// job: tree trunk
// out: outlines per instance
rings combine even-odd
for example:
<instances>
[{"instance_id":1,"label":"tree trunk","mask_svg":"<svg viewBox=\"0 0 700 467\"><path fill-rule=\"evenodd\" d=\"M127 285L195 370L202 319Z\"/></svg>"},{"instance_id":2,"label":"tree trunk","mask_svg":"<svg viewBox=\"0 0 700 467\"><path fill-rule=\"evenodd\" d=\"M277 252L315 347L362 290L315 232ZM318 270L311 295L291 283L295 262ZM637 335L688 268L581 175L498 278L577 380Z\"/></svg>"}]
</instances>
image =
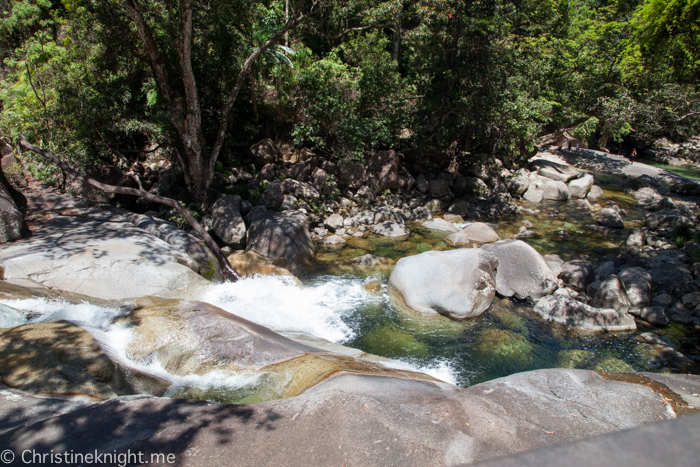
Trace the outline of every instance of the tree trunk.
<instances>
[{"instance_id":1,"label":"tree trunk","mask_svg":"<svg viewBox=\"0 0 700 467\"><path fill-rule=\"evenodd\" d=\"M107 193L131 195L171 207L177 210L185 219L202 239L206 245L215 255L221 267L225 280L236 282L241 276L235 271L216 243L208 233L182 204L173 199L153 194L146 191L142 188L137 189L126 187L108 185L97 181L82 174L66 164L52 154L35 146L30 143L21 135L19 135L20 146L25 149L40 155L51 161L64 171L85 183Z\"/></svg>"}]
</instances>

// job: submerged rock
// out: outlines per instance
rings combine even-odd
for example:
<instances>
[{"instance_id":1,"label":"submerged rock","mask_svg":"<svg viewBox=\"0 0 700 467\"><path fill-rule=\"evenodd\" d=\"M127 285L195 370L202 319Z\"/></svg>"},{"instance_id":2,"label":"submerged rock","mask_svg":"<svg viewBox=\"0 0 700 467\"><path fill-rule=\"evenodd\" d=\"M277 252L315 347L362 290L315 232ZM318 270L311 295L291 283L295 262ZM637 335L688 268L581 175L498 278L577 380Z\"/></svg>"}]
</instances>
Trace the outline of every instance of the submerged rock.
<instances>
[{"instance_id":1,"label":"submerged rock","mask_svg":"<svg viewBox=\"0 0 700 467\"><path fill-rule=\"evenodd\" d=\"M458 232L459 230L450 222L443 219L436 218L422 223L422 227L433 230L443 231L450 232Z\"/></svg>"},{"instance_id":2,"label":"submerged rock","mask_svg":"<svg viewBox=\"0 0 700 467\"><path fill-rule=\"evenodd\" d=\"M380 257L368 254L348 260L350 263L365 267L377 267L390 266L396 263L394 260L390 258Z\"/></svg>"},{"instance_id":3,"label":"submerged rock","mask_svg":"<svg viewBox=\"0 0 700 467\"><path fill-rule=\"evenodd\" d=\"M409 308L424 314L441 314L454 319L463 319L479 315L488 309L495 294L495 270L498 263L495 255L477 249L461 249L449 251L430 251L417 255L400 259L393 270L389 279L390 290L398 295Z\"/></svg>"},{"instance_id":4,"label":"submerged rock","mask_svg":"<svg viewBox=\"0 0 700 467\"><path fill-rule=\"evenodd\" d=\"M567 325L597 331L606 331L610 332L619 331L636 330L635 320L631 315L611 309L604 309L596 308L562 295L550 295L539 300L533 310L546 319Z\"/></svg>"},{"instance_id":5,"label":"submerged rock","mask_svg":"<svg viewBox=\"0 0 700 467\"><path fill-rule=\"evenodd\" d=\"M533 248L524 241L510 239L484 245L480 249L495 254L498 259L498 267L496 277L496 289L498 293L506 297L515 297L521 299L536 299L554 292L557 288L558 281L546 260Z\"/></svg>"}]
</instances>

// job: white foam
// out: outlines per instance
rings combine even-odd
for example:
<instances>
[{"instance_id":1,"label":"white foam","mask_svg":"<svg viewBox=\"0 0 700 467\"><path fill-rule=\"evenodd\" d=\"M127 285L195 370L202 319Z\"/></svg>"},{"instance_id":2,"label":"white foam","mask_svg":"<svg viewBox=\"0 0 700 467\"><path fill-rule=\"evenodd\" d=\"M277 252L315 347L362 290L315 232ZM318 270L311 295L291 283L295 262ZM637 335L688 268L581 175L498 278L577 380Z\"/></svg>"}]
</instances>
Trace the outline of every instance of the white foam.
<instances>
[{"instance_id":1,"label":"white foam","mask_svg":"<svg viewBox=\"0 0 700 467\"><path fill-rule=\"evenodd\" d=\"M439 359L427 364L422 364L405 360L390 360L392 361L380 362L386 367L402 370L408 370L427 374L445 382L455 385L460 385L460 379L456 370L454 367L452 362L444 359Z\"/></svg>"},{"instance_id":2,"label":"white foam","mask_svg":"<svg viewBox=\"0 0 700 467\"><path fill-rule=\"evenodd\" d=\"M321 278L314 284L301 287L275 276L260 276L241 280L235 283L226 283L210 286L200 299L232 313L278 332L300 332L334 342L343 342L353 338L356 334L342 319L364 304L383 299L370 295L362 286L363 281L359 279L347 279L328 276Z\"/></svg>"}]
</instances>

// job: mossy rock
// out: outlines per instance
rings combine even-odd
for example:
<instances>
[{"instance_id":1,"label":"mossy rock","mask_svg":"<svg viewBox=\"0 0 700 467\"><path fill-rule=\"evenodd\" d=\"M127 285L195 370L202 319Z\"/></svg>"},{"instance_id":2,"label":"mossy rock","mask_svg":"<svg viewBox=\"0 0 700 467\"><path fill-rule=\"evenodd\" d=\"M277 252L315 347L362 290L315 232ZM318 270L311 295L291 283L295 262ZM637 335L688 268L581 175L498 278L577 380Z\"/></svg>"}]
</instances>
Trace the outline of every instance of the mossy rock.
<instances>
[{"instance_id":1,"label":"mossy rock","mask_svg":"<svg viewBox=\"0 0 700 467\"><path fill-rule=\"evenodd\" d=\"M421 357L427 355L428 351L428 346L424 343L419 341L412 335L407 332L390 327L382 327L371 332L366 336L364 340L369 352L383 356L394 357L408 356L417 357Z\"/></svg>"},{"instance_id":2,"label":"mossy rock","mask_svg":"<svg viewBox=\"0 0 700 467\"><path fill-rule=\"evenodd\" d=\"M339 252L340 257L347 258L353 258L365 255L367 253L363 250L362 250L354 248L345 248Z\"/></svg>"},{"instance_id":3,"label":"mossy rock","mask_svg":"<svg viewBox=\"0 0 700 467\"><path fill-rule=\"evenodd\" d=\"M592 369L597 371L618 372L634 372L635 370L632 366L620 359L612 357L606 357L596 362Z\"/></svg>"},{"instance_id":4,"label":"mossy rock","mask_svg":"<svg viewBox=\"0 0 700 467\"><path fill-rule=\"evenodd\" d=\"M566 350L559 353L556 365L557 368L575 369L583 369L588 368L590 364L595 358L595 354L592 351L577 349Z\"/></svg>"},{"instance_id":5,"label":"mossy rock","mask_svg":"<svg viewBox=\"0 0 700 467\"><path fill-rule=\"evenodd\" d=\"M522 365L528 365L531 361L533 356L534 346L523 336L512 331L508 330L493 328L488 328L478 338L476 344L477 351L486 359L490 360L506 358Z\"/></svg>"},{"instance_id":6,"label":"mossy rock","mask_svg":"<svg viewBox=\"0 0 700 467\"><path fill-rule=\"evenodd\" d=\"M339 257L337 253L317 253L315 256L316 260L320 262L324 262L328 263L338 261Z\"/></svg>"},{"instance_id":7,"label":"mossy rock","mask_svg":"<svg viewBox=\"0 0 700 467\"><path fill-rule=\"evenodd\" d=\"M354 248L364 250L371 253L376 251L377 247L373 243L366 239L362 238L351 237L346 242L348 246Z\"/></svg>"},{"instance_id":8,"label":"mossy rock","mask_svg":"<svg viewBox=\"0 0 700 467\"><path fill-rule=\"evenodd\" d=\"M433 249L433 245L429 243L425 242L421 242L416 245L416 250L421 253L428 251L430 251Z\"/></svg>"},{"instance_id":9,"label":"mossy rock","mask_svg":"<svg viewBox=\"0 0 700 467\"><path fill-rule=\"evenodd\" d=\"M524 336L528 336L528 329L524 319L515 311L509 308L509 306L513 306L512 302L507 299L499 301L494 301L488 311L489 315L498 321L509 330L517 332Z\"/></svg>"}]
</instances>

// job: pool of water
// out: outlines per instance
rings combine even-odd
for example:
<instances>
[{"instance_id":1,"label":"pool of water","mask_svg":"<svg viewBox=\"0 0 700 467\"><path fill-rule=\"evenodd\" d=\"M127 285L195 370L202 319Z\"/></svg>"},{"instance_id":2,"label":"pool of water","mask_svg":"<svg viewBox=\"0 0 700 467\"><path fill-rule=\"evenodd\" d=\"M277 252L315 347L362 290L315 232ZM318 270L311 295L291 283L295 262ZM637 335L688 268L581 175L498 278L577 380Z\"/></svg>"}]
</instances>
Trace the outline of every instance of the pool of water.
<instances>
[{"instance_id":1,"label":"pool of water","mask_svg":"<svg viewBox=\"0 0 700 467\"><path fill-rule=\"evenodd\" d=\"M642 160L643 163L659 168L666 170L670 172L681 176L687 178L695 180L700 180L700 167L691 164L679 166L675 166L661 163L651 160Z\"/></svg>"}]
</instances>

